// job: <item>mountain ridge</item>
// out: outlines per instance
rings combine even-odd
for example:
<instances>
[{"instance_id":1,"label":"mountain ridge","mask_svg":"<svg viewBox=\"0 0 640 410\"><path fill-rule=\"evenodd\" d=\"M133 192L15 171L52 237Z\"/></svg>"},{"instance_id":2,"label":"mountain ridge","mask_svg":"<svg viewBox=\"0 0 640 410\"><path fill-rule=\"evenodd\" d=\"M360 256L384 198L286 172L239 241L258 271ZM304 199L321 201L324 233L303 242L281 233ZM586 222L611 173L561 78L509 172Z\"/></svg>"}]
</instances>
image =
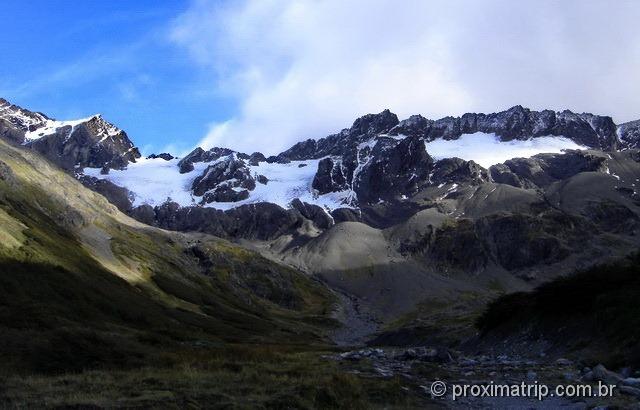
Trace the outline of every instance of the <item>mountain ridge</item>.
<instances>
[{"instance_id":1,"label":"mountain ridge","mask_svg":"<svg viewBox=\"0 0 640 410\"><path fill-rule=\"evenodd\" d=\"M133 151L133 145L123 131L113 127L113 137L105 140L98 127L90 125L102 118L95 116L80 124L78 130L63 128L39 140L53 140L58 144L79 144L73 136L88 134L85 145L98 146L113 140L122 140L122 144L108 144L108 150L115 153L110 162L99 167L85 166L94 159L74 153L67 158L77 158L77 163L67 168L87 186L105 195L124 212L147 224L180 231L201 231L234 240L273 241L282 238L300 237L303 243L342 222L349 221L363 223L377 229L387 229L405 221L423 210L432 209L453 221L466 218L477 219L503 210L514 212L513 203L529 214L539 205L554 210L563 207L548 203L560 188L576 178L603 179L609 191L595 202L608 201L600 211L585 203L569 211L584 217L613 218L606 213L616 212L637 214L634 203L639 200L635 188L637 163L630 136L635 123L617 127L609 117L563 111L532 111L519 105L495 114L469 114L432 121L416 115L401 121L389 110L357 118L351 127L322 139L302 141L276 156L266 157L260 153L246 154L224 148L196 149L182 159L167 155L144 158L122 156ZM485 168L472 160L443 156L452 151L441 147L452 142L459 148L473 142L470 152L507 147L506 155L523 152L527 157L515 158ZM57 148L33 144L24 146L44 154L47 158L58 157ZM505 195L503 203L489 202L495 194ZM549 154L537 153L551 147L557 152ZM623 148L617 134L626 136ZM48 116L32 114L41 122ZM0 117L7 121L6 105ZM611 203L623 203L616 209ZM478 198L492 206L483 205Z\"/></svg>"},{"instance_id":2,"label":"mountain ridge","mask_svg":"<svg viewBox=\"0 0 640 410\"><path fill-rule=\"evenodd\" d=\"M50 160L65 169L72 170L80 167L92 167L121 169L140 158L140 152L129 139L126 133L104 119L100 113L83 119L71 121L57 121L41 113L35 113L10 103L4 99L0 99L0 135L4 135L7 139L30 148L45 156Z\"/></svg>"}]
</instances>

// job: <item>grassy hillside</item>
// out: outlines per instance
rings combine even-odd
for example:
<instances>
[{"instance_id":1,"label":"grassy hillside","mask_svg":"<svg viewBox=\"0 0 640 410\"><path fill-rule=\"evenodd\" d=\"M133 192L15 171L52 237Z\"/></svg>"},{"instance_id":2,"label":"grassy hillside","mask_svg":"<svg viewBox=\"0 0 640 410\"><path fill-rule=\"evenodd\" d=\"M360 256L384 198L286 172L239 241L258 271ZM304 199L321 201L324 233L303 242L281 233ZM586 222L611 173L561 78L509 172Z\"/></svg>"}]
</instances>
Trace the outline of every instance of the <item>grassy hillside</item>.
<instances>
[{"instance_id":1,"label":"grassy hillside","mask_svg":"<svg viewBox=\"0 0 640 410\"><path fill-rule=\"evenodd\" d=\"M331 300L327 291L303 275L269 261L255 254L211 237L169 233L141 225L122 215L98 195L85 189L74 180L35 156L3 144L0 149L3 172L0 184L0 237L0 325L6 365L14 362L17 368L36 371L78 369L99 364L114 366L134 364L151 351L141 340L157 338L154 343L204 339L218 341L320 343L322 318L330 309ZM95 349L96 344L103 344L105 348ZM32 361L32 365L25 368L24 363Z\"/></svg>"},{"instance_id":2,"label":"grassy hillside","mask_svg":"<svg viewBox=\"0 0 640 410\"><path fill-rule=\"evenodd\" d=\"M543 285L532 292L509 294L494 301L476 323L486 338L496 337L505 338L524 332L531 339L546 339L565 351L571 353L587 362L602 362L610 366L640 366L640 271L640 252L617 263L598 266Z\"/></svg>"},{"instance_id":3,"label":"grassy hillside","mask_svg":"<svg viewBox=\"0 0 640 410\"><path fill-rule=\"evenodd\" d=\"M323 333L337 324L329 317L334 301L327 289L301 273L268 260L255 253L208 235L169 232L145 226L123 215L99 195L91 191L38 156L0 141L0 347L0 406L108 406L240 407L277 407L289 402L299 407L370 407L370 391L400 388L391 382L368 381L342 373L335 364L319 358L330 349Z\"/></svg>"}]
</instances>

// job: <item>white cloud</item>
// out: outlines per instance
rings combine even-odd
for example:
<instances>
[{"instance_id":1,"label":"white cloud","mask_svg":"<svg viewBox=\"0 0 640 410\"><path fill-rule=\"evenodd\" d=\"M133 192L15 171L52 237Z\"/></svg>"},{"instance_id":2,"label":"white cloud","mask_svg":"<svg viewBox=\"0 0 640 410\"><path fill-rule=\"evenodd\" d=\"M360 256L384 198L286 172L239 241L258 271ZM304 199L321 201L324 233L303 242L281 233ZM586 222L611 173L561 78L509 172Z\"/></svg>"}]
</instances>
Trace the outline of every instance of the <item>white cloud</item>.
<instances>
[{"instance_id":1,"label":"white cloud","mask_svg":"<svg viewBox=\"0 0 640 410\"><path fill-rule=\"evenodd\" d=\"M196 63L212 70L211 87L240 101L237 115L225 122L212 124L209 132L201 141L202 146L227 146L245 151L277 152L304 138L324 136L349 125L357 116L389 108L403 118L418 112L433 118L472 111L492 112L520 104L534 108L571 109L612 115L617 120L630 120L640 116L640 29L634 20L640 10L639 2L581 1L466 1L298 0L294 1L251 0L242 2L197 1L173 23L172 40L187 49Z\"/></svg>"}]
</instances>

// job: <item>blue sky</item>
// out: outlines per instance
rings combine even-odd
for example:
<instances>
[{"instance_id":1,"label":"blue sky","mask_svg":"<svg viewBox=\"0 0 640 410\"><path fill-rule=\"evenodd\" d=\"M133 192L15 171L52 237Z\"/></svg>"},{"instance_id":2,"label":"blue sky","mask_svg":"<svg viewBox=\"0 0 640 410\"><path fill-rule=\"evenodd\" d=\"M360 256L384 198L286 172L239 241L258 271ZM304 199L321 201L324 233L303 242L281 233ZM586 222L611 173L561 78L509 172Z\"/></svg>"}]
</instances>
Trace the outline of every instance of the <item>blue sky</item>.
<instances>
[{"instance_id":1,"label":"blue sky","mask_svg":"<svg viewBox=\"0 0 640 410\"><path fill-rule=\"evenodd\" d=\"M3 0L2 7L4 37L0 44L0 96L23 107L41 111L57 119L74 119L98 113L125 130L145 154L165 150L180 154L197 146L224 146L248 152L276 153L307 137L322 137L349 126L357 116L389 108L403 118L418 112L432 119L469 112L495 112L519 104L535 109L564 109L610 115L618 122L640 119L640 2L633 0L539 0L524 3L511 0L186 0L182 1L120 0Z\"/></svg>"},{"instance_id":2,"label":"blue sky","mask_svg":"<svg viewBox=\"0 0 640 410\"><path fill-rule=\"evenodd\" d=\"M3 57L0 66L0 95L14 103L59 119L79 118L99 113L128 132L136 143L150 152L172 145L176 151L191 148L207 130L209 122L227 119L231 113L234 98L217 94L202 69L187 57L185 50L168 40L172 19L186 10L189 4L183 1L49 1L23 1L7 0L2 4L3 32L12 34L0 41L0 53Z\"/></svg>"}]
</instances>

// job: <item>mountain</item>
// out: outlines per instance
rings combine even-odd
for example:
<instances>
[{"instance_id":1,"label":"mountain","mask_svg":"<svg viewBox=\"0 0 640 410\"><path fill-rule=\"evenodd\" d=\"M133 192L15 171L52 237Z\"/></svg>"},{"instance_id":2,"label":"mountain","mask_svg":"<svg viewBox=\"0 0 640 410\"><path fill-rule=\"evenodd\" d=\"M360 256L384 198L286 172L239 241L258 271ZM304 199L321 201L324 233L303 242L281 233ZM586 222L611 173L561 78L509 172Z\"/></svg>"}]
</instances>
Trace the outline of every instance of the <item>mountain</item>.
<instances>
[{"instance_id":1,"label":"mountain","mask_svg":"<svg viewBox=\"0 0 640 410\"><path fill-rule=\"evenodd\" d=\"M421 289L435 287L441 295L468 285L483 290L491 280L506 290L523 290L548 280L569 269L583 267L632 252L638 245L640 198L635 188L640 179L640 156L634 146L637 140L634 123L617 126L610 117L561 111L533 111L519 106L494 114L474 114L430 120L418 115L401 121L388 110L356 119L351 127L322 139L303 141L276 156L240 153L226 148L196 149L182 159L165 153L141 159L125 133L112 126L107 138L91 124L108 124L98 116L61 126L43 115L3 103L3 136L62 163L86 186L106 196L117 208L143 223L165 229L188 232L197 231L244 243L270 258L284 261L368 302L383 319L410 310L421 302ZM387 289L389 303L371 297L382 289ZM408 274L388 284L399 265ZM105 162L85 153L94 151L111 157ZM365 271L376 278L363 286ZM443 282L437 275L443 271L451 277ZM352 270L352 279L345 282L343 273ZM367 239L364 247L351 238ZM70 155L58 157L60 150Z\"/></svg>"},{"instance_id":2,"label":"mountain","mask_svg":"<svg viewBox=\"0 0 640 410\"><path fill-rule=\"evenodd\" d=\"M634 323L623 307L636 297L633 262L611 263L637 251L640 244L640 157L636 122L616 125L609 117L515 107L495 114L467 114L433 121L417 115L401 121L388 110L358 118L351 127L325 138L303 141L276 156L240 153L227 148L197 149L180 159L167 152L142 158L127 134L99 116L75 121L60 121L0 101L0 337L3 374L11 375L0 386L0 403L9 407L177 407L204 407L214 402L223 407L420 408L442 404L424 395L424 385L446 373L454 380L468 380L470 362L482 363L478 379L494 373L512 380L515 361L485 358L513 355L521 366L532 366L543 380L554 380L568 368L544 361L570 356L577 365L637 365L632 337L620 337L623 328ZM591 348L583 348L574 321L591 329L604 330ZM377 348L347 352L343 349L366 344ZM573 348L562 349L563 340L572 340ZM618 354L605 354L621 343ZM569 330L553 333L555 325Z\"/></svg>"},{"instance_id":3,"label":"mountain","mask_svg":"<svg viewBox=\"0 0 640 410\"><path fill-rule=\"evenodd\" d=\"M640 148L640 120L635 120L637 121L633 121L621 124L617 128L617 133L619 138L621 142L621 146L628 149L633 148L637 149Z\"/></svg>"},{"instance_id":4,"label":"mountain","mask_svg":"<svg viewBox=\"0 0 640 410\"><path fill-rule=\"evenodd\" d=\"M0 319L4 360L19 366L26 363L20 356L39 348L46 355L46 345L39 346L50 336L55 337L57 327L65 328L66 337L82 336L87 329L96 330L98 340L109 339L109 332L115 331L121 342L135 350L145 345L134 341L138 334L159 335L177 327L182 328L181 338L220 340L311 342L322 340L322 328L304 324L304 320L318 314L331 303L331 294L306 276L218 238L200 234L185 234L152 228L125 216L101 196L82 186L79 182L35 154L0 141L0 253L2 304ZM68 362L69 368L81 368L83 363Z\"/></svg>"},{"instance_id":5,"label":"mountain","mask_svg":"<svg viewBox=\"0 0 640 410\"><path fill-rule=\"evenodd\" d=\"M121 169L134 162L140 157L139 151L128 138L127 134L102 118L99 114L88 118L71 121L57 121L48 117L44 114L31 112L0 98L0 135L9 140L33 149L64 169L71 169L86 167L111 169L109 168Z\"/></svg>"},{"instance_id":6,"label":"mountain","mask_svg":"<svg viewBox=\"0 0 640 410\"><path fill-rule=\"evenodd\" d=\"M0 140L0 338L1 406L9 408L212 408L360 408L423 407L426 399L418 394L405 395L403 387L393 380L360 377L325 357L336 352L329 339L339 325L335 318L337 295L316 279L241 246L207 234L175 232L149 227L123 214L102 196L86 188L73 176L30 148Z\"/></svg>"}]
</instances>

